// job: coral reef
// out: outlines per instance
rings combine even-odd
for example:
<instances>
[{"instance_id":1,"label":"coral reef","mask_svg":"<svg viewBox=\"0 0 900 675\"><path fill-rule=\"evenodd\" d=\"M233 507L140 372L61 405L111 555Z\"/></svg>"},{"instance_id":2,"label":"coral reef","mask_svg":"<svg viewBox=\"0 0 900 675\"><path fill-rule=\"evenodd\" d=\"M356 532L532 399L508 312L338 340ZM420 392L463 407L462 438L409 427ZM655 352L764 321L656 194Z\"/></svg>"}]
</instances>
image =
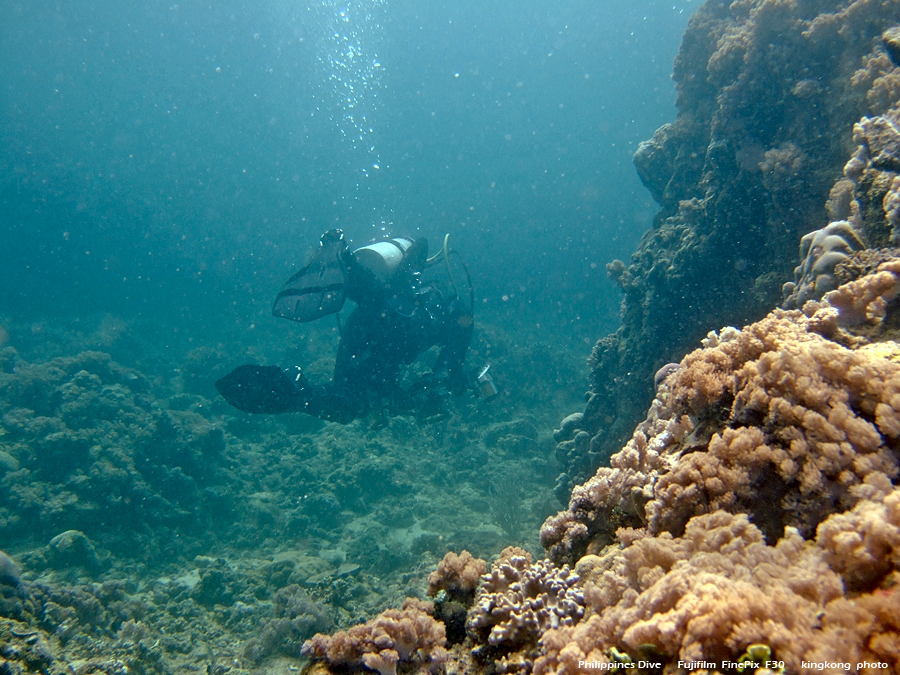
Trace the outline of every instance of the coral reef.
<instances>
[{"instance_id":1,"label":"coral reef","mask_svg":"<svg viewBox=\"0 0 900 675\"><path fill-rule=\"evenodd\" d=\"M143 376L112 361L108 355L92 351L39 364L28 364L10 347L4 349L3 358L16 365L0 375L0 448L7 459L0 480L0 531L6 540L28 537L40 545L59 535L51 551L56 565L77 564L93 570L98 567L96 545L124 555L168 555L176 540L167 538L166 527L203 528L216 506L203 491L215 478L215 460L225 447L224 434L209 421L193 413L165 412L147 395L148 383ZM134 534L143 530L158 542L137 549L132 545Z\"/></svg>"},{"instance_id":2,"label":"coral reef","mask_svg":"<svg viewBox=\"0 0 900 675\"><path fill-rule=\"evenodd\" d=\"M427 592L428 596L434 596L441 591L445 591L449 598L464 605L470 605L474 596L480 579L487 569L487 565L484 560L473 557L466 549L459 554L451 551L446 554L439 564L435 572L429 574Z\"/></svg>"},{"instance_id":3,"label":"coral reef","mask_svg":"<svg viewBox=\"0 0 900 675\"><path fill-rule=\"evenodd\" d=\"M535 672L559 672L566 660L566 672L578 671L572 660L605 660L604 652L614 646L636 655L641 644L653 644L660 652L685 660L735 660L744 645L761 642L770 646L780 659L802 639L811 641L816 615L827 602L843 596L839 577L830 571L795 530L791 532L774 547L767 546L760 531L743 514L734 516L720 511L691 519L682 538L669 535L639 539L626 548L613 551L605 566L598 566L586 580L584 594L595 613L575 629L564 629L545 635L542 642L545 654L536 664ZM799 670L799 658L787 664L792 672Z\"/></svg>"},{"instance_id":4,"label":"coral reef","mask_svg":"<svg viewBox=\"0 0 900 675\"><path fill-rule=\"evenodd\" d=\"M474 605L469 612L467 629L474 642L480 646L479 651L481 657L503 655L522 650L527 653L535 649L542 634L551 629L576 625L584 616L584 601L581 591L576 586L580 579L565 566L558 568L551 562L544 560L532 563L530 558L508 548L492 566L491 571L482 578Z\"/></svg>"},{"instance_id":5,"label":"coral reef","mask_svg":"<svg viewBox=\"0 0 900 675\"><path fill-rule=\"evenodd\" d=\"M837 310L837 319L839 324L845 326L857 326L864 323L881 321L885 316L888 305L900 292L900 258L882 262L872 273L847 283L825 295L826 305ZM804 311L810 313L822 305L811 303L804 307Z\"/></svg>"},{"instance_id":6,"label":"coral reef","mask_svg":"<svg viewBox=\"0 0 900 675\"><path fill-rule=\"evenodd\" d=\"M445 647L445 632L443 624L434 620L428 611L431 605L409 598L400 609L387 610L367 623L328 636L320 634L314 636L303 645L302 653L331 667L367 668L378 671L382 675L396 675L398 663L429 669L435 668L446 661L448 657Z\"/></svg>"},{"instance_id":7,"label":"coral reef","mask_svg":"<svg viewBox=\"0 0 900 675\"><path fill-rule=\"evenodd\" d=\"M662 208L630 264L614 261L607 270L625 293L622 330L595 345L588 405L545 435L546 412L516 415L512 397L501 391L503 405L455 404L429 419L398 418L339 430L298 419L268 420L239 415L212 400L207 375L234 357L228 344L192 346L176 370L166 359L150 377L96 351L42 361L17 353L22 328L0 333L0 537L14 558L0 555L0 672L93 673L240 672L292 664L300 650L313 659L308 672L584 673L584 660L625 665L643 659L664 664L638 673L676 672L678 660L733 660L765 654L785 662L785 671L809 675L802 660L883 663L860 673L900 672L900 347L900 262L890 250L856 250L894 243L900 208L896 102L900 99L900 38L896 0L715 0L693 17L676 64L679 116L638 149L634 164ZM549 402L556 382L574 380L573 371L557 371L549 347L515 355L515 341L495 332L472 350L492 360ZM563 469L554 491L570 508L547 521L540 535L550 558L536 561L522 549L505 549L486 574L485 556L551 512L548 471ZM793 310L771 312L799 241L803 241ZM307 358L299 339L292 345L257 344L248 358L281 353ZM409 599L400 609L382 610L402 597L424 593L427 572L444 556L427 582L434 604Z\"/></svg>"},{"instance_id":8,"label":"coral reef","mask_svg":"<svg viewBox=\"0 0 900 675\"><path fill-rule=\"evenodd\" d=\"M897 190L887 158L894 149L889 122L900 96L900 71L891 56L897 43L895 26L900 6L896 0L804 3L796 0L743 0L705 3L691 19L675 63L678 116L638 148L634 158L638 173L661 208L629 264L616 260L606 269L624 293L621 329L597 342L590 358L591 392L578 427L590 436L590 442L558 450L563 467L556 493L564 497L621 447L653 398L653 373L666 362L679 360L708 331L723 325L743 325L760 319L781 300L781 286L794 264L789 259L802 236L830 221L849 220L865 244L883 247L890 237L889 218L897 219ZM847 179L835 188L854 146L868 146L865 162L880 167L862 171L858 186ZM821 291L829 290L833 256L805 261L822 278ZM861 204L863 228L855 221L850 202ZM860 247L847 232L845 252Z\"/></svg>"},{"instance_id":9,"label":"coral reef","mask_svg":"<svg viewBox=\"0 0 900 675\"><path fill-rule=\"evenodd\" d=\"M834 289L838 284L835 272L838 265L849 260L852 254L867 248L863 241L874 248L895 244L900 234L900 180L896 174L900 169L900 111L893 109L882 115L871 118L865 117L855 124L853 137L857 151L844 167L845 178L837 182L832 189L827 206L829 216L845 219L832 221L825 227L805 235L801 240L800 253L801 264L795 269L795 281L786 283L783 288L785 308L800 308L808 300L821 298L824 293ZM894 75L900 87L900 71Z\"/></svg>"},{"instance_id":10,"label":"coral reef","mask_svg":"<svg viewBox=\"0 0 900 675\"><path fill-rule=\"evenodd\" d=\"M677 669L677 662L716 662L722 672L740 671L739 660L770 658L784 665L754 672L843 673L841 662L866 675L900 670L900 444L900 350L895 341L900 302L893 302L897 259L886 258L875 269L795 311L777 310L752 325L713 332L662 379L647 418L608 466L574 492L568 510L548 520L540 535L551 559L534 562L522 551L506 549L481 579L468 616L468 637L450 651L448 671L584 675L600 665L637 667L639 672L698 672L700 666ZM862 324L842 320L843 305L853 307ZM397 660L372 660L371 668L388 672ZM461 567L459 557L448 557L447 566Z\"/></svg>"},{"instance_id":11,"label":"coral reef","mask_svg":"<svg viewBox=\"0 0 900 675\"><path fill-rule=\"evenodd\" d=\"M875 248L896 244L900 233L895 227L898 223L898 192L897 173L900 168L900 112L895 107L876 117L863 117L853 128L853 139L857 146L856 152L844 167L844 174L853 188L853 198L849 205L849 217L856 228L862 232L869 245ZM892 75L897 83L897 91L890 96L894 104L900 97L900 68L895 68L898 72Z\"/></svg>"},{"instance_id":12,"label":"coral reef","mask_svg":"<svg viewBox=\"0 0 900 675\"><path fill-rule=\"evenodd\" d=\"M784 662L784 672L811 674L817 670L802 663L875 663L884 665L858 670L862 673L890 672L900 666L896 645L900 634L900 623L896 620L900 597L893 589L846 598L833 554L821 542L825 531L847 536L850 523L843 515L833 515L820 526L819 544L804 540L796 530L788 527L777 545L767 545L760 530L744 515L719 511L690 519L682 538L665 533L657 537L637 537L622 531L623 546L611 546L599 556L584 556L578 566L583 572L585 597L593 611L580 625L545 632L541 639L541 656L535 661L533 673L571 674L588 672L579 662L611 663L613 654L627 654L630 662L643 658L662 663L689 661L736 662L750 645L762 644L773 659ZM851 520L870 512L872 502L864 501L852 512ZM883 541L871 541L873 553ZM884 562L883 550L876 558ZM851 556L860 563L864 556ZM844 670L827 669L833 674Z\"/></svg>"},{"instance_id":13,"label":"coral reef","mask_svg":"<svg viewBox=\"0 0 900 675\"><path fill-rule=\"evenodd\" d=\"M554 562L574 564L581 555L611 543L619 526L645 526L652 535L667 531L680 536L689 518L721 509L750 515L771 542L778 540L785 526L795 527L807 538L830 513L845 511L859 501L858 488L874 477L896 478L900 467L900 365L867 349L851 349L828 338L841 338L839 324L857 323L860 317L875 323L898 291L892 262L883 263L878 271L829 293L823 303L808 303L806 312L777 310L756 324L711 335L705 347L689 354L664 384L646 419L609 465L573 492L569 509L546 522L540 535Z\"/></svg>"}]
</instances>

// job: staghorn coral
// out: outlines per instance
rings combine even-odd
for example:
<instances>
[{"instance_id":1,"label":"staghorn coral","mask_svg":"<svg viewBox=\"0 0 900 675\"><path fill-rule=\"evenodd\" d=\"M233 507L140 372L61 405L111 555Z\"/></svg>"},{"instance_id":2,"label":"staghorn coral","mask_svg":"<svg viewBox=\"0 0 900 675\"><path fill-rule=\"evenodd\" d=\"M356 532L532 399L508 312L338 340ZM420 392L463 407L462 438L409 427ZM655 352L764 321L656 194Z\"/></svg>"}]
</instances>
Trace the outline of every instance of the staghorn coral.
<instances>
[{"instance_id":1,"label":"staghorn coral","mask_svg":"<svg viewBox=\"0 0 900 675\"><path fill-rule=\"evenodd\" d=\"M376 670L382 675L395 675L399 663L432 669L439 667L448 657L445 647L445 632L443 624L436 621L424 608L430 606L409 597L400 609L388 609L365 624L354 626L346 631L339 631L330 636L317 634L303 644L302 653L314 660L325 662L329 667Z\"/></svg>"},{"instance_id":2,"label":"staghorn coral","mask_svg":"<svg viewBox=\"0 0 900 675\"><path fill-rule=\"evenodd\" d=\"M552 628L576 625L584 615L584 600L577 586L579 579L566 565L561 568L546 560L534 563L514 550L506 549L500 559L493 565L490 573L483 576L474 605L469 614L467 629L474 641L490 652L506 654L522 649L532 649L536 646L541 634Z\"/></svg>"},{"instance_id":3,"label":"staghorn coral","mask_svg":"<svg viewBox=\"0 0 900 675\"><path fill-rule=\"evenodd\" d=\"M779 310L740 331L728 330L704 347L689 354L662 387L645 421L636 429L631 440L593 478L574 490L568 510L548 519L541 531L541 539L555 563L574 562L582 555L610 543L618 526L646 526L652 535L665 531L680 534L691 517L719 509L747 513L772 542L780 537L785 526L797 527L807 537L829 514L847 510L860 500L854 488L874 476L897 477L900 461L900 365L870 350L853 350L824 337L837 335L840 301L837 309L827 302L807 306L807 313ZM885 304L897 284L878 284L879 274L893 278L889 261L876 272L837 290L832 298L859 297L854 307L866 317Z\"/></svg>"},{"instance_id":4,"label":"staghorn coral","mask_svg":"<svg viewBox=\"0 0 900 675\"><path fill-rule=\"evenodd\" d=\"M429 575L427 594L432 597L445 590L451 600L467 606L471 603L480 579L487 569L487 563L483 560L472 556L466 549L457 554L451 551L447 553L439 564L437 570Z\"/></svg>"}]
</instances>

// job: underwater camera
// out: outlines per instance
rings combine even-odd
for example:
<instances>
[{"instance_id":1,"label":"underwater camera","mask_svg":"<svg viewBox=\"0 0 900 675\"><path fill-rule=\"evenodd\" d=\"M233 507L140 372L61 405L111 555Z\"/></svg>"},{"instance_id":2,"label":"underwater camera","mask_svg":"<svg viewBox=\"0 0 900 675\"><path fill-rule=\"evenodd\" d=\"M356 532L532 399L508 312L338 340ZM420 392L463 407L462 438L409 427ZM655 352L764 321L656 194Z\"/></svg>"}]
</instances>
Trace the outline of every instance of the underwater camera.
<instances>
[{"instance_id":1,"label":"underwater camera","mask_svg":"<svg viewBox=\"0 0 900 675\"><path fill-rule=\"evenodd\" d=\"M487 400L498 394L499 390L490 372L490 363L478 371L474 378L476 387L481 397Z\"/></svg>"}]
</instances>

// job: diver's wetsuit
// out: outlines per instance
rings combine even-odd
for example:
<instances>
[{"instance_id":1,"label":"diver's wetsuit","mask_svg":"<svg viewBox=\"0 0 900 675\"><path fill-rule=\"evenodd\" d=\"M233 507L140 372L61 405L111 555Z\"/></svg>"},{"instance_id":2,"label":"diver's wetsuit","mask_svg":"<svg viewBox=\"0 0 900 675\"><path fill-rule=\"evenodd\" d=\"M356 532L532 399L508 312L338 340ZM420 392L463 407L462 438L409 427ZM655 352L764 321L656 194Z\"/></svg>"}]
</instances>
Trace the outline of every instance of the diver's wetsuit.
<instances>
[{"instance_id":1,"label":"diver's wetsuit","mask_svg":"<svg viewBox=\"0 0 900 675\"><path fill-rule=\"evenodd\" d=\"M216 382L217 389L228 402L245 412L262 413L303 412L322 419L345 423L364 415L373 408L384 407L394 411L415 409L415 391L404 391L399 385L401 366L409 364L433 345L441 348L431 375L410 388L421 390L441 385L453 393L461 393L468 387L463 365L473 331L472 310L455 295L445 294L433 286L418 286L418 275L409 270L399 275L389 288L384 288L366 271L348 257L349 279L348 296L358 304L346 321L339 346L332 381L321 385L311 384L297 367L285 371L273 366L241 366Z\"/></svg>"},{"instance_id":2,"label":"diver's wetsuit","mask_svg":"<svg viewBox=\"0 0 900 675\"><path fill-rule=\"evenodd\" d=\"M433 346L439 346L441 350L432 370L436 384L440 383L453 393L463 393L468 383L462 366L473 331L471 313L459 299L447 302L438 290L430 288L411 295L409 306L402 307L390 302L360 305L350 315L344 328L336 360L333 381L323 387L304 404L303 411L318 417L340 421L364 415L371 407L386 403L392 408L401 409L412 407L410 393L399 388L400 367L411 363L422 353Z\"/></svg>"}]
</instances>

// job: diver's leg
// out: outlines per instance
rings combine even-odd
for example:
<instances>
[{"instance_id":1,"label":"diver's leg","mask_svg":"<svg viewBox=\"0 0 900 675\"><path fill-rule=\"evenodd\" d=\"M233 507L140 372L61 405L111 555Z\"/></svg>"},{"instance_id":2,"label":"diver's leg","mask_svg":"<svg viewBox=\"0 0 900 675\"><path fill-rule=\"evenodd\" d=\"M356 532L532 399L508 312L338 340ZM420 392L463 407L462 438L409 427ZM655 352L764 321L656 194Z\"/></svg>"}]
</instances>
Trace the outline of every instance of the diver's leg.
<instances>
[{"instance_id":1,"label":"diver's leg","mask_svg":"<svg viewBox=\"0 0 900 675\"><path fill-rule=\"evenodd\" d=\"M315 392L305 403L301 411L317 418L342 424L346 424L364 415L366 410L359 400L348 396L342 392L336 391L329 385L314 387Z\"/></svg>"},{"instance_id":2,"label":"diver's leg","mask_svg":"<svg viewBox=\"0 0 900 675\"><path fill-rule=\"evenodd\" d=\"M311 385L298 368L281 369L275 366L244 365L239 367L215 383L218 391L232 406L244 412L260 414L275 414L291 412L302 412L326 420L346 424L365 413L359 402L337 390L331 385Z\"/></svg>"}]
</instances>

